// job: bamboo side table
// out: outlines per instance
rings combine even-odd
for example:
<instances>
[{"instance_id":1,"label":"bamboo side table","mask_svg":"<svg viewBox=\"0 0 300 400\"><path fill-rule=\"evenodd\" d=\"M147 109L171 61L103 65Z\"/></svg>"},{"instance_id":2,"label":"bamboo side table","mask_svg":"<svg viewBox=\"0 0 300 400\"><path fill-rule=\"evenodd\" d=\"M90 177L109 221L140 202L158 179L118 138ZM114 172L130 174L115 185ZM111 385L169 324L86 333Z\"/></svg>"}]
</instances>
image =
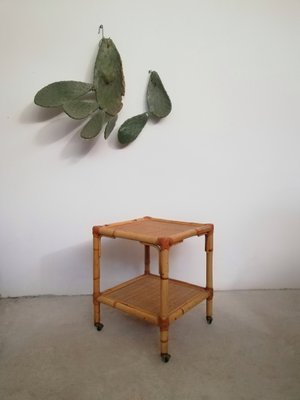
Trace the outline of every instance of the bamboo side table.
<instances>
[{"instance_id":1,"label":"bamboo side table","mask_svg":"<svg viewBox=\"0 0 300 400\"><path fill-rule=\"evenodd\" d=\"M161 357L164 362L168 362L170 358L168 351L168 337L169 325L189 310L206 299L206 319L208 323L212 324L212 304L213 296L212 273L213 238L213 225L174 221L147 217L128 221L93 227L93 288L94 322L95 327L100 331L103 327L100 316L100 303L108 305L152 323L160 327L160 343ZM101 241L102 237L131 239L140 242L144 245L145 263L145 269L144 274L102 292L100 290L100 267ZM205 235L206 269L206 288L169 278L169 252L171 247L190 237ZM155 247L159 252L159 275L151 274L150 269L150 246Z\"/></svg>"}]
</instances>

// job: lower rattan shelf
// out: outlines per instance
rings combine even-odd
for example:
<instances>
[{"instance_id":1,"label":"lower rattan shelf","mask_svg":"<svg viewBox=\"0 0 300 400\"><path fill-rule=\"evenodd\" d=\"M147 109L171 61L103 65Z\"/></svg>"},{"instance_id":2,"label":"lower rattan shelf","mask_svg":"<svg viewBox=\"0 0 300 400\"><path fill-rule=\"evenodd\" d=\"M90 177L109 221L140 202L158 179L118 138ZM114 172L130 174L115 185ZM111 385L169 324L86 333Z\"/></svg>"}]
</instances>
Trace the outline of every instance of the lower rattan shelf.
<instances>
[{"instance_id":1,"label":"lower rattan shelf","mask_svg":"<svg viewBox=\"0 0 300 400\"><path fill-rule=\"evenodd\" d=\"M101 303L103 303L155 324L159 326L160 306L160 277L152 274L145 274L116 286L101 293L97 300ZM169 279L168 308L168 314L169 322L173 322L187 311L209 297L210 293L209 290L199 286L180 281Z\"/></svg>"}]
</instances>

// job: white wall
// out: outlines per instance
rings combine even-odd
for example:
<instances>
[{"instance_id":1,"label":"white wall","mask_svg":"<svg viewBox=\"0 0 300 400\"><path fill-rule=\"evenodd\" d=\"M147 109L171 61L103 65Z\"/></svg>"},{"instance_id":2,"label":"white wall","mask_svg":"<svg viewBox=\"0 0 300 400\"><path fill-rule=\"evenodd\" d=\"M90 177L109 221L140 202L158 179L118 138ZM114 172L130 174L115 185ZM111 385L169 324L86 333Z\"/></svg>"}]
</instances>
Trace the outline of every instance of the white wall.
<instances>
[{"instance_id":1,"label":"white wall","mask_svg":"<svg viewBox=\"0 0 300 400\"><path fill-rule=\"evenodd\" d=\"M79 294L91 292L91 226L147 215L215 224L215 285L217 289L268 288L299 288L300 168L300 114L299 110L300 76L299 38L300 2L296 0L214 0L187 0L81 1L67 0L37 1L0 0L1 90L0 103L1 121L0 172L1 176L0 227L1 250L0 293L4 296L47 294ZM117 148L115 134L106 143L102 137L92 144L80 141L77 123L62 114L41 109L33 104L34 94L46 84L63 79L90 80L99 39L97 32L99 24L105 25L105 34L113 39L123 59L127 91L119 122L144 111L144 97L149 68L158 71L173 102L173 113L158 124L149 123L138 139L124 150ZM143 247L132 242L104 239L103 244L103 288L140 272ZM203 276L198 238L173 248L171 263L173 274L178 278L200 283Z\"/></svg>"}]
</instances>

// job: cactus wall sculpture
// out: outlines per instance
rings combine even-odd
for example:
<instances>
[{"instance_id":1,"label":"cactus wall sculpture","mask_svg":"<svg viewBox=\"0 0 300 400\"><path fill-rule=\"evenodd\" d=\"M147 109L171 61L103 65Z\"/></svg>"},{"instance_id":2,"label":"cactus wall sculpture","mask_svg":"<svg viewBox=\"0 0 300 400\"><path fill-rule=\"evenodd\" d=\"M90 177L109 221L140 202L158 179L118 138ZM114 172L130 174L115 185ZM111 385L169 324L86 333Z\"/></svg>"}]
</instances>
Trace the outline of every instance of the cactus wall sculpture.
<instances>
[{"instance_id":1,"label":"cactus wall sculpture","mask_svg":"<svg viewBox=\"0 0 300 400\"><path fill-rule=\"evenodd\" d=\"M44 107L62 107L63 111L71 118L80 120L88 118L88 121L81 131L81 137L85 139L92 139L99 135L104 129L104 138L107 139L114 128L120 111L123 105L122 98L125 94L125 85L121 57L113 41L109 38L102 37L99 44L99 48L95 63L93 83L88 83L76 81L61 81L52 83L39 90L35 96L34 100L35 104ZM163 85L157 72L150 70L147 91L147 111L126 120L120 127L118 133L118 139L121 144L126 145L135 140L151 117L158 119L166 117L171 111L172 106L168 95Z\"/></svg>"}]
</instances>

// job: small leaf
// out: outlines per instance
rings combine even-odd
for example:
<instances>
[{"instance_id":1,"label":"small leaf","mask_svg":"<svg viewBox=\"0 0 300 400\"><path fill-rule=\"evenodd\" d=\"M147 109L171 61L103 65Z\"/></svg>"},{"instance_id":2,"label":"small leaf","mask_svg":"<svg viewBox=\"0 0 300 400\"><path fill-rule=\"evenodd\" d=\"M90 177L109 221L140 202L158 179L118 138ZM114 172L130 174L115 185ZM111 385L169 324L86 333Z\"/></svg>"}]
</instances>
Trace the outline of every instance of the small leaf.
<instances>
[{"instance_id":1,"label":"small leaf","mask_svg":"<svg viewBox=\"0 0 300 400\"><path fill-rule=\"evenodd\" d=\"M147 101L149 113L150 113L159 118L165 117L171 112L172 106L170 99L165 89L157 72L153 71L150 74L149 81L147 89Z\"/></svg>"},{"instance_id":2,"label":"small leaf","mask_svg":"<svg viewBox=\"0 0 300 400\"><path fill-rule=\"evenodd\" d=\"M128 144L135 140L144 127L148 120L148 113L144 113L139 115L138 115L131 118L125 121L121 126L118 132L118 139L121 144Z\"/></svg>"},{"instance_id":3,"label":"small leaf","mask_svg":"<svg viewBox=\"0 0 300 400\"><path fill-rule=\"evenodd\" d=\"M95 111L99 106L96 100L88 99L75 99L63 104L63 108L67 115L68 114L71 118L76 119L81 119L85 118Z\"/></svg>"},{"instance_id":4,"label":"small leaf","mask_svg":"<svg viewBox=\"0 0 300 400\"><path fill-rule=\"evenodd\" d=\"M81 82L75 81L58 81L50 84L39 90L35 96L34 100L35 104L45 107L55 107L60 106L67 102L87 93L92 89L93 85L88 83Z\"/></svg>"},{"instance_id":5,"label":"small leaf","mask_svg":"<svg viewBox=\"0 0 300 400\"><path fill-rule=\"evenodd\" d=\"M85 139L91 139L97 136L100 132L102 128L103 124L105 120L105 112L102 110L98 110L91 118L88 122L83 128L81 132L80 136Z\"/></svg>"},{"instance_id":6,"label":"small leaf","mask_svg":"<svg viewBox=\"0 0 300 400\"><path fill-rule=\"evenodd\" d=\"M118 119L118 115L117 115L113 117L108 121L108 122L105 129L104 134L104 138L107 139L112 131L113 131L114 128L117 120Z\"/></svg>"}]
</instances>

